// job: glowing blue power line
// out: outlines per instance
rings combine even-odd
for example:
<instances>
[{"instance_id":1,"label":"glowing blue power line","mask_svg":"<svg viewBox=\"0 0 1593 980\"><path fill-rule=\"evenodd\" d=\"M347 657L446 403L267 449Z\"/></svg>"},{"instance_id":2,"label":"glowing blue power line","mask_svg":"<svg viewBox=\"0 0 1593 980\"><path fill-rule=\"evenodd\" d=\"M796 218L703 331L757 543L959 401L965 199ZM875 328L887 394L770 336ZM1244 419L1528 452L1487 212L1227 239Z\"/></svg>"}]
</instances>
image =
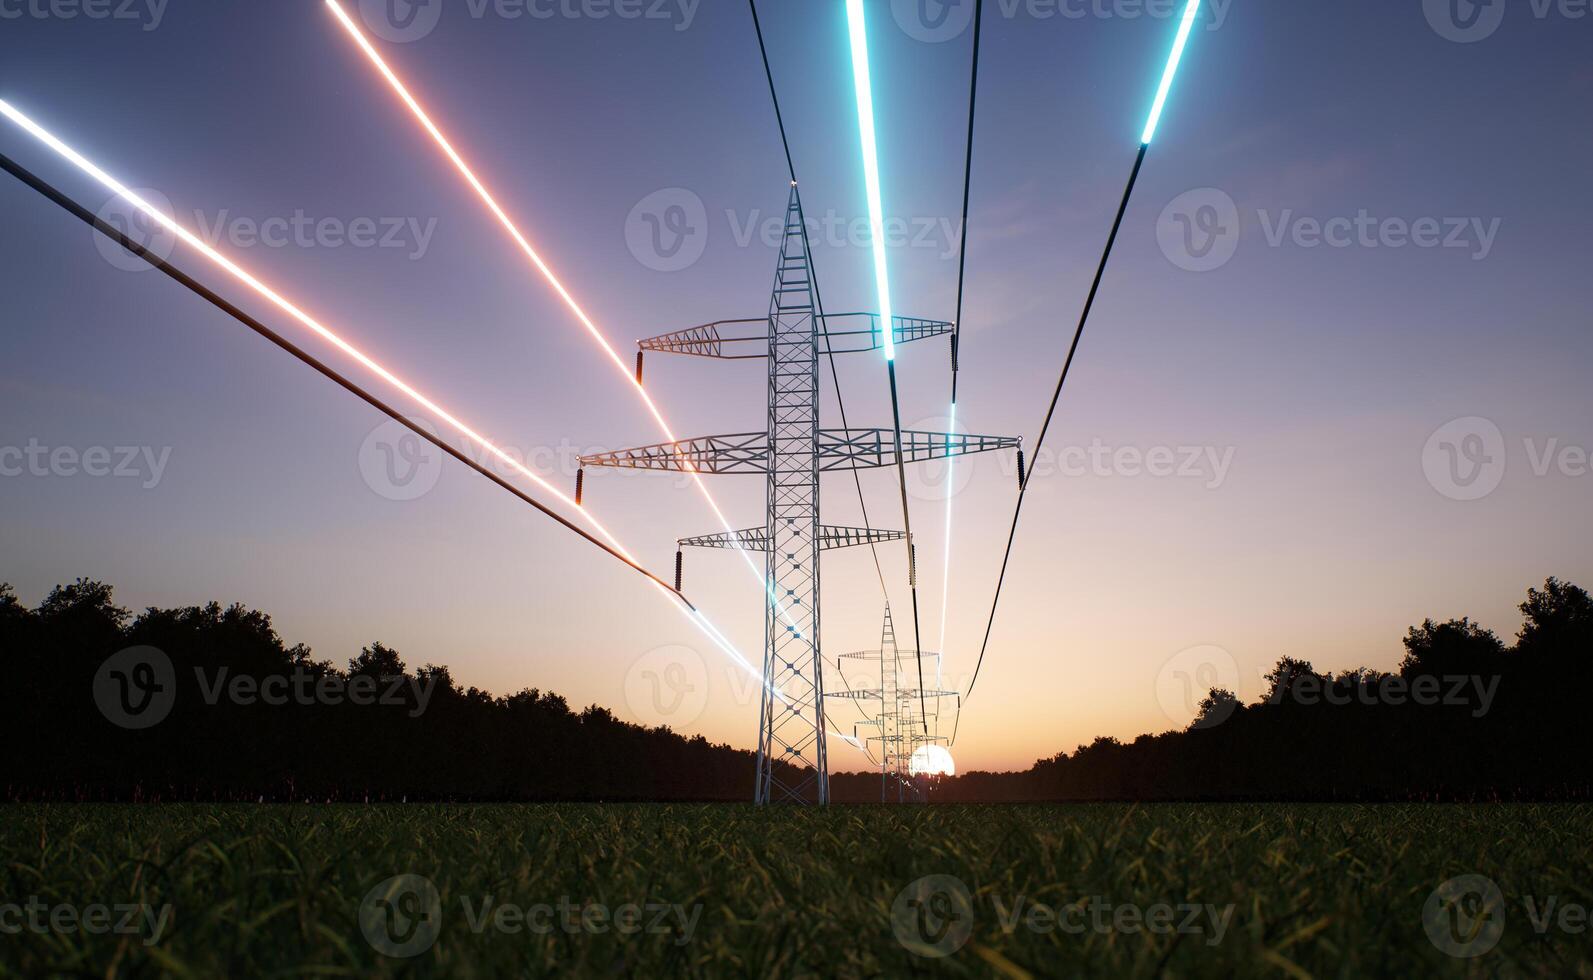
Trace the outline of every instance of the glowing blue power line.
<instances>
[{"instance_id":1,"label":"glowing blue power line","mask_svg":"<svg viewBox=\"0 0 1593 980\"><path fill-rule=\"evenodd\" d=\"M1201 0L1189 0L1183 16L1178 35L1164 72L1156 98L1141 141L1144 146L1151 143L1186 46L1194 25Z\"/></svg>"},{"instance_id":2,"label":"glowing blue power line","mask_svg":"<svg viewBox=\"0 0 1593 980\"><path fill-rule=\"evenodd\" d=\"M879 304L879 323L883 336L883 346L886 361L894 361L893 320L887 266L879 161L878 156L864 9L862 0L847 0L849 31L869 213L872 231L872 244Z\"/></svg>"}]
</instances>

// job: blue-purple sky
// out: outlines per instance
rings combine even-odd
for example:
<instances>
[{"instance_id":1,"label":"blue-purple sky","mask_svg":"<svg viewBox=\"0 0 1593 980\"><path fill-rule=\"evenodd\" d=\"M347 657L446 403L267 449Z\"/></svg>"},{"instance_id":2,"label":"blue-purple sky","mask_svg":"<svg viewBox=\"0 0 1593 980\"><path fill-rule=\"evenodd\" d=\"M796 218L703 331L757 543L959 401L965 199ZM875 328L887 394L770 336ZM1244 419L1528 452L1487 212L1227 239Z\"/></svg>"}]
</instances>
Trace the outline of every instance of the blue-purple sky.
<instances>
[{"instance_id":1,"label":"blue-purple sky","mask_svg":"<svg viewBox=\"0 0 1593 980\"><path fill-rule=\"evenodd\" d=\"M1425 617L1473 616L1510 635L1524 588L1552 574L1593 584L1586 447L1592 443L1593 14L1543 0L1354 0L1330 5L1232 0L1206 9L1146 166L1057 420L1041 458L990 652L955 751L960 768L1019 766L1105 733L1125 738L1186 722L1188 678L1230 680L1252 698L1269 663L1288 653L1327 669L1397 664L1403 629ZM758 714L751 688L685 620L630 572L457 465L443 466L434 489L411 501L383 495L380 417L156 273L121 269L85 228L10 179L0 186L0 574L29 602L77 575L109 580L130 607L238 600L272 613L282 634L340 662L374 639L497 693L531 685L750 748ZM220 228L219 248L567 487L569 452L660 441L635 396L316 1L0 0L0 94L133 187L158 190L190 228ZM784 160L744 3L450 0L418 9L414 41L377 41L625 357L636 337L766 310L776 254L760 232L785 206ZM1171 3L989 0L971 217L959 419L969 431L1034 437L1129 166L1175 25ZM949 320L955 295L971 5L869 0L887 214L907 229L890 251L898 312ZM852 230L866 212L841 0L767 0L760 9L795 155L829 309L874 308L869 248ZM1010 458L959 468L945 671L953 685L973 667L1016 485ZM682 436L762 428L763 375L757 363L652 357L647 385ZM643 559L667 570L677 537L719 529L699 495L667 476L589 473L588 504ZM688 555L687 591L752 660L762 643L759 585L734 554ZM866 550L826 557L826 652L866 649L877 640L882 596ZM947 410L948 362L944 341L900 350L904 424L927 429ZM944 509L931 474L914 482L926 648L938 648ZM97 209L107 195L15 127L0 121L0 149ZM887 424L890 403L877 354L843 360L842 383L853 425ZM735 524L760 523L762 480L724 476L711 485ZM298 328L181 246L171 257L292 336ZM649 223L683 203L689 239L673 261L650 249ZM647 686L674 663L696 689L684 708L659 715ZM84 475L74 455L143 447L130 477ZM863 475L875 524L899 527L893 473ZM825 481L826 521L860 523L849 476ZM901 633L909 634L903 555L881 551ZM311 221L304 243L260 244L252 224ZM40 476L13 451L69 450ZM837 769L866 764L835 745Z\"/></svg>"}]
</instances>

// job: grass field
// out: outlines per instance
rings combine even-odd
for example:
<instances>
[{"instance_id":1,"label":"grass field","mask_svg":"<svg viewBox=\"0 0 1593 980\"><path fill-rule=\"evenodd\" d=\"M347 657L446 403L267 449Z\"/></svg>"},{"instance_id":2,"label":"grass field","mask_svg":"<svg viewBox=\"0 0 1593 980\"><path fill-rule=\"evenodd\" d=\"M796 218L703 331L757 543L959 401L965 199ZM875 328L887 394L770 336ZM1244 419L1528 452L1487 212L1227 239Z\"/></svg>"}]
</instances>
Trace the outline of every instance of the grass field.
<instances>
[{"instance_id":1,"label":"grass field","mask_svg":"<svg viewBox=\"0 0 1593 980\"><path fill-rule=\"evenodd\" d=\"M734 807L447 805L371 806L11 806L0 808L0 970L10 975L540 975L872 976L877 975L1592 976L1593 808L1571 806L1281 806L835 807L823 812Z\"/></svg>"}]
</instances>

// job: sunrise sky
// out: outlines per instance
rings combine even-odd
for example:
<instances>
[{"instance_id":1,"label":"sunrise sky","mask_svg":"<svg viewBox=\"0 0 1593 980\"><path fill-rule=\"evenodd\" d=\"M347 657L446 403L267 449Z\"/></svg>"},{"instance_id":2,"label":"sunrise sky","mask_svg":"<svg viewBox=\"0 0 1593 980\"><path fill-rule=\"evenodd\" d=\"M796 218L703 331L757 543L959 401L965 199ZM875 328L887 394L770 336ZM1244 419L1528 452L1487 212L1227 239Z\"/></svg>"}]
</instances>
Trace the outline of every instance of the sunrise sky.
<instances>
[{"instance_id":1,"label":"sunrise sky","mask_svg":"<svg viewBox=\"0 0 1593 980\"><path fill-rule=\"evenodd\" d=\"M1285 653L1330 669L1395 666L1408 625L1467 614L1510 637L1523 591L1550 575L1593 584L1589 518L1593 280L1586 237L1593 210L1593 17L1541 2L1494 8L1367 0L1322 4L1209 3L1193 38L1034 481L986 664L953 750L959 769L1020 767L1104 734L1127 739L1187 723L1190 688L1215 679L1253 698L1269 665ZM498 694L530 686L751 749L758 719L754 684L639 577L463 468L448 463L418 498L385 481L382 418L159 275L145 270L9 178L0 185L0 575L29 603L79 575L110 581L127 607L238 601L271 613L282 636L340 664L374 639ZM574 453L661 441L642 405L349 42L320 1L133 0L106 13L0 0L0 94L131 186L158 192L178 219L570 491ZM762 227L783 215L785 164L746 5L728 1L347 3L626 358L638 337L766 311L776 254ZM1035 437L1176 27L1171 2L992 0L986 6L958 421L971 432ZM955 299L971 4L869 0L886 214L904 231L889 248L897 312L950 320ZM875 308L845 24L840 0L760 3L829 310ZM913 475L925 648L945 650L945 684L964 687L978 650L1017 485L1010 456L958 466L947 633L940 636L945 470ZM587 505L646 563L667 573L677 538L720 529L700 495L668 475L588 472ZM762 428L762 364L652 356L646 384L682 437ZM760 585L734 553L688 553L685 590L750 660L761 658ZM823 648L832 655L877 645L883 597L866 549L826 556ZM941 427L950 383L945 342L929 341L899 350L904 427ZM842 359L841 383L853 425L890 424L884 365L876 353ZM15 127L0 121L0 150L97 210L107 195ZM763 479L726 476L709 485L738 527L761 523ZM300 329L179 246L170 257L296 340ZM902 642L911 640L903 548L880 550ZM894 473L862 476L874 525L900 527ZM825 522L861 524L849 475L825 480ZM113 474L26 462L105 448ZM834 742L834 769L865 768L863 756Z\"/></svg>"}]
</instances>

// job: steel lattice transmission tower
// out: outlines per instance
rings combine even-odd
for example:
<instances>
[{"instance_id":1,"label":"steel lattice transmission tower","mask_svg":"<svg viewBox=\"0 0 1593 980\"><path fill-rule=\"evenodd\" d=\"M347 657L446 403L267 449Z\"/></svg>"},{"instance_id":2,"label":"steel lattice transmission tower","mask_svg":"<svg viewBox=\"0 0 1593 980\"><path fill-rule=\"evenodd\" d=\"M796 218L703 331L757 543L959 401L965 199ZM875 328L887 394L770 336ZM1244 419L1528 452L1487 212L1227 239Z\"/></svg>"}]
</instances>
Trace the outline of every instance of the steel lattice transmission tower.
<instances>
[{"instance_id":1,"label":"steel lattice transmission tower","mask_svg":"<svg viewBox=\"0 0 1593 980\"><path fill-rule=\"evenodd\" d=\"M879 650L841 654L837 659L877 662L880 686L874 689L855 689L829 693L829 697L860 703L878 701L879 709L876 717L859 722L856 727L870 727L878 729L878 735L866 736L866 740L880 744L881 802L889 802L894 794L896 802L924 802L925 796L912 771L912 757L921 746L944 743L946 739L931 730L930 719L924 716L923 706L932 699L936 705L934 716L938 725L939 703L942 698L961 699L956 691L920 690L912 684L912 671L904 671L904 664L917 660L917 651L900 649L897 642L890 607L886 605ZM925 652L924 656L937 657L941 655Z\"/></svg>"},{"instance_id":2,"label":"steel lattice transmission tower","mask_svg":"<svg viewBox=\"0 0 1593 980\"><path fill-rule=\"evenodd\" d=\"M766 553L765 637L755 802L829 802L823 669L820 648L820 551L903 540L903 532L820 525L820 475L826 472L895 466L898 452L906 463L1019 447L1018 438L903 431L899 448L892 428L821 429L819 356L870 351L884 346L878 314L825 315L816 302L812 262L799 193L792 183L774 283L767 317L712 323L640 341L640 350L729 359L765 359L768 373L766 426L763 432L713 436L580 457L582 465L710 474L763 474L768 482L764 526L681 539L681 547L739 548ZM951 334L952 323L896 317L890 327L896 344Z\"/></svg>"}]
</instances>

